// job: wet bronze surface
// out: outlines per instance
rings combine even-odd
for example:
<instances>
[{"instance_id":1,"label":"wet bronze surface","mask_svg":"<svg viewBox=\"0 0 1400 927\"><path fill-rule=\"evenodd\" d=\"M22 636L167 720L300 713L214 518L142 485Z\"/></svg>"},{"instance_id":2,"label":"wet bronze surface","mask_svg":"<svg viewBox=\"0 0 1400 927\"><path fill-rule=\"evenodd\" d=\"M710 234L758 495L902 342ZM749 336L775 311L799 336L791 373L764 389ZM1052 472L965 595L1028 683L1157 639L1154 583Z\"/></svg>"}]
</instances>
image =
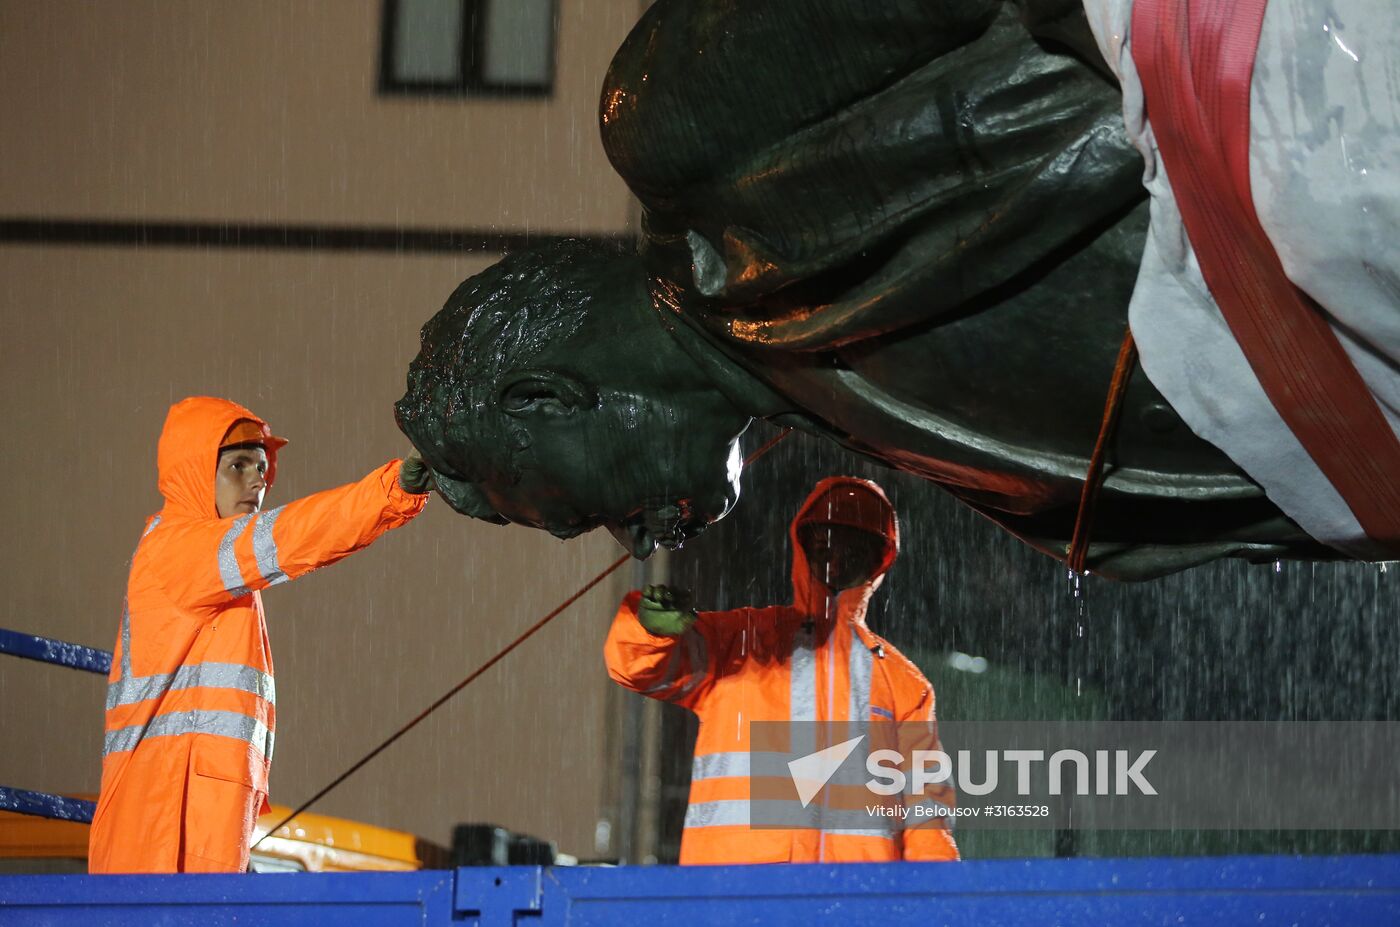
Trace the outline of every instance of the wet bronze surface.
<instances>
[{"instance_id":1,"label":"wet bronze surface","mask_svg":"<svg viewBox=\"0 0 1400 927\"><path fill-rule=\"evenodd\" d=\"M465 515L535 525L564 537L605 525L636 555L683 541L726 513L737 495L737 438L753 416L801 428L939 484L1035 547L1062 558L1127 315L1147 223L1139 157L1123 133L1118 88L1104 73L1077 3L791 1L762 7L695 0L659 0L646 13L615 56L601 95L601 132L609 158L644 205L644 239L637 255L574 243L518 253L465 282L428 324L397 413L401 427L437 470L443 495ZM1331 556L1283 516L1223 453L1192 434L1139 369L1130 380L1096 515L1088 566L1106 575L1142 579L1230 554L1258 559Z\"/></svg>"}]
</instances>

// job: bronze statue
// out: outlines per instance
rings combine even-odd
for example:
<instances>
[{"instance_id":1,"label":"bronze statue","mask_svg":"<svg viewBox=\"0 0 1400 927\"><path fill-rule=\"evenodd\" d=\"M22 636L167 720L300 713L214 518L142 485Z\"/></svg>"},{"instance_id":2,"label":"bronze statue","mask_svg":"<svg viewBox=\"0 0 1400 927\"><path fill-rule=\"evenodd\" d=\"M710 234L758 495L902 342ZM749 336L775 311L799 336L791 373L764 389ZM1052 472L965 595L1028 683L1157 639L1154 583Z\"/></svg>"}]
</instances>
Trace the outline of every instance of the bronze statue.
<instances>
[{"instance_id":1,"label":"bronze statue","mask_svg":"<svg viewBox=\"0 0 1400 927\"><path fill-rule=\"evenodd\" d=\"M696 0L658 0L616 54L603 88L600 121L606 153L646 209L639 252L619 253L574 242L516 253L463 283L427 325L397 413L400 426L436 471L440 492L463 514L542 527L563 538L605 526L639 558L692 537L736 503L741 465L737 439L753 417L801 429L929 479L1037 548L1063 559L1137 277L1148 224L1142 157L1128 140L1117 83L1097 48L1080 3L1063 0L787 0L751 6ZM1139 369L1129 381L1096 508L1087 565L1096 572L1129 580L1156 576L1222 556L1329 558L1341 555L1300 529L1217 447L1198 437Z\"/></svg>"}]
</instances>

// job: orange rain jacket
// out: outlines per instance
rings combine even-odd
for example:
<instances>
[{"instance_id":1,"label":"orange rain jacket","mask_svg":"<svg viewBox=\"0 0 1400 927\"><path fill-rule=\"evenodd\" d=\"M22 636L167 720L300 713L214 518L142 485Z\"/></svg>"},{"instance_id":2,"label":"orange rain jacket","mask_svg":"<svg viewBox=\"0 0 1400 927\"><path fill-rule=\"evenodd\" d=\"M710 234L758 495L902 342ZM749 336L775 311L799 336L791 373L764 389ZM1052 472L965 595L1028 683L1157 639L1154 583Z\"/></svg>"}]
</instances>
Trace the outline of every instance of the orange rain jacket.
<instances>
[{"instance_id":1,"label":"orange rain jacket","mask_svg":"<svg viewBox=\"0 0 1400 927\"><path fill-rule=\"evenodd\" d=\"M366 546L386 531L405 523L422 510L427 496L408 493L398 483L399 460L381 467L360 481L259 513L219 519L214 494L219 442L237 420L254 420L269 437L268 426L245 408L223 399L196 396L175 404L167 415L158 450L159 487L166 504L147 524L133 558L107 695L101 792L91 830L89 864L91 873L242 871L247 867L253 826L265 803L275 727L273 668L259 589L298 577ZM276 448L269 445L269 486L276 475Z\"/></svg>"},{"instance_id":2,"label":"orange rain jacket","mask_svg":"<svg viewBox=\"0 0 1400 927\"><path fill-rule=\"evenodd\" d=\"M923 735L904 744L907 749L938 749L933 689L915 665L865 625L867 605L898 552L898 531L894 512L879 486L864 480L840 476L819 482L792 523L794 604L703 613L685 634L673 637L651 635L637 619L640 592L629 593L617 613L605 645L605 659L611 678L631 690L684 706L697 714L700 722L680 858L682 864L923 860L957 860L959 854L944 817L908 817L908 828L896 818L872 832L749 828L749 722L803 721L832 722L858 720L910 722ZM819 521L829 493L872 491L879 499L878 522L859 526L889 539L885 560L869 583L838 593L836 602L812 574L796 534L799 524ZM952 809L953 789L944 787L906 800L909 806L925 803Z\"/></svg>"}]
</instances>

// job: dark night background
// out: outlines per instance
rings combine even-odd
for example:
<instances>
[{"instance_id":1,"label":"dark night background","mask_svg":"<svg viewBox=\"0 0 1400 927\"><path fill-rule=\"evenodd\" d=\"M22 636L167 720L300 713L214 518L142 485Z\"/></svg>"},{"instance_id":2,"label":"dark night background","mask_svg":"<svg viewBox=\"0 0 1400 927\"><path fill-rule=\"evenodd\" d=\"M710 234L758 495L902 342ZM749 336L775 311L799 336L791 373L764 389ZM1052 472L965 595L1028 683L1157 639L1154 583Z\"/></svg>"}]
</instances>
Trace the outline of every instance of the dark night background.
<instances>
[{"instance_id":1,"label":"dark night background","mask_svg":"<svg viewBox=\"0 0 1400 927\"><path fill-rule=\"evenodd\" d=\"M702 611L791 601L789 521L817 479L838 473L870 478L886 489L900 517L901 555L872 602L868 624L917 662L936 688L940 719L1029 720L1051 717L1127 720L1388 720L1397 717L1397 669L1400 663L1396 575L1374 564L1221 561L1153 581L1126 584L1089 576L1074 584L1062 565L1033 550L928 483L883 467L827 442L793 432L745 471L741 500L734 512L672 558L672 583L693 588ZM1335 852L1400 846L1389 832L964 832L959 838L967 855L1106 855L1246 852ZM686 793L694 720L686 711L667 705L665 709L667 832L661 846L674 857ZM748 454L779 432L761 422L744 437ZM987 660L984 672L956 669L948 657L956 652Z\"/></svg>"}]
</instances>

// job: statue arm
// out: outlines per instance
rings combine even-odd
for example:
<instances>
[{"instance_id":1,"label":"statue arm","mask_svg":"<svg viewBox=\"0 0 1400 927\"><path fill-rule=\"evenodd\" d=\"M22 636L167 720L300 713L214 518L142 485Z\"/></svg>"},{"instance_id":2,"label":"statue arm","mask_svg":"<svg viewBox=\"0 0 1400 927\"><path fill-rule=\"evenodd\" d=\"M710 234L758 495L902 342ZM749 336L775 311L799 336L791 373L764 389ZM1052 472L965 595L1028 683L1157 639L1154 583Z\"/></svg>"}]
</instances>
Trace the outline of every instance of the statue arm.
<instances>
[{"instance_id":1,"label":"statue arm","mask_svg":"<svg viewBox=\"0 0 1400 927\"><path fill-rule=\"evenodd\" d=\"M710 329L741 344L766 349L823 350L920 324L1003 286L1141 200L1141 160L1123 132L1117 87L1104 73L1086 26L1060 2L934 4L806 2L773 4L771 16L747 16L726 4L660 0L616 55L606 82L602 116L603 142L612 162L645 206L646 246L660 274L686 286Z\"/></svg>"}]
</instances>

